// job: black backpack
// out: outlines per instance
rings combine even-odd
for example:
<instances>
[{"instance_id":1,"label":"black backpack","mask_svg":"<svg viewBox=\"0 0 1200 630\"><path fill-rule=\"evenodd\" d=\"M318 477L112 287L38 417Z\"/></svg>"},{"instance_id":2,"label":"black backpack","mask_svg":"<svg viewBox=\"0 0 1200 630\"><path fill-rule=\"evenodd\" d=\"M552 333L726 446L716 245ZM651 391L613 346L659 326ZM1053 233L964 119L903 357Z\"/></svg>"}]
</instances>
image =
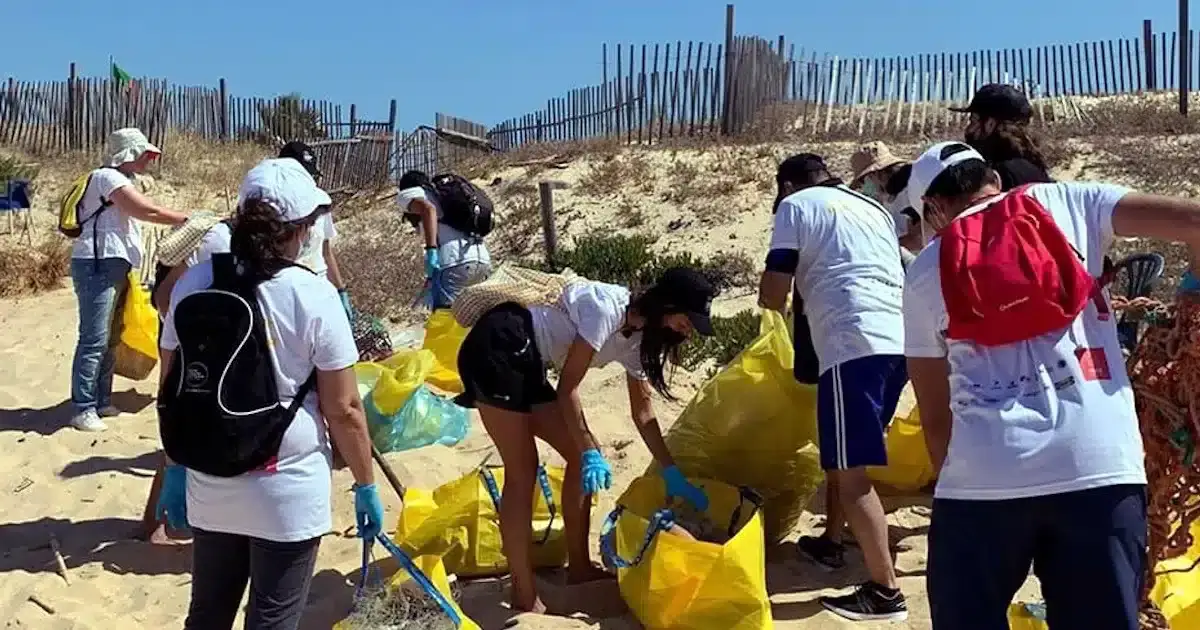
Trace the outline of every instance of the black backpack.
<instances>
[{"instance_id":1,"label":"black backpack","mask_svg":"<svg viewBox=\"0 0 1200 630\"><path fill-rule=\"evenodd\" d=\"M475 186L467 179L459 175L451 173L445 173L434 176L431 181L431 188L440 206L442 214L441 222L469 236L479 238L485 237L493 230L493 204L487 194Z\"/></svg>"},{"instance_id":2,"label":"black backpack","mask_svg":"<svg viewBox=\"0 0 1200 630\"><path fill-rule=\"evenodd\" d=\"M278 455L281 442L303 400L315 385L316 370L303 382L289 406L280 401L264 318L255 293L255 282L231 253L213 255L213 283L210 288L184 297L175 308L174 323L179 343L177 354L159 393L157 406L161 439L169 459L190 469L220 477L234 477L263 467Z\"/></svg>"}]
</instances>

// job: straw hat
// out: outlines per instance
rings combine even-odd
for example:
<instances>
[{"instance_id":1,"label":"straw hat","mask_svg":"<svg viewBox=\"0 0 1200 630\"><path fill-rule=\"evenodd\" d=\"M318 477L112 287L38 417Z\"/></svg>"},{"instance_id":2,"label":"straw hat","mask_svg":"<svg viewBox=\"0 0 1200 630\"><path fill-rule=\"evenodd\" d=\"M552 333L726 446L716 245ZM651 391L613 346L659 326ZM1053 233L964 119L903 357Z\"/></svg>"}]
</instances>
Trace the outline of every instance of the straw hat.
<instances>
[{"instance_id":1,"label":"straw hat","mask_svg":"<svg viewBox=\"0 0 1200 630\"><path fill-rule=\"evenodd\" d=\"M105 165L114 168L136 160L146 153L152 153L156 155L161 155L162 151L148 140L141 130L130 127L116 130L109 135L106 144L105 152L106 160Z\"/></svg>"},{"instance_id":2,"label":"straw hat","mask_svg":"<svg viewBox=\"0 0 1200 630\"><path fill-rule=\"evenodd\" d=\"M878 141L873 141L858 148L852 155L850 159L853 175L850 187L857 187L862 179L870 174L894 165L906 163L906 160L899 158L892 153L885 143Z\"/></svg>"},{"instance_id":3,"label":"straw hat","mask_svg":"<svg viewBox=\"0 0 1200 630\"><path fill-rule=\"evenodd\" d=\"M212 212L199 210L190 214L185 222L159 241L157 252L157 262L163 265L173 267L183 263L199 246L206 233L221 220Z\"/></svg>"}]
</instances>

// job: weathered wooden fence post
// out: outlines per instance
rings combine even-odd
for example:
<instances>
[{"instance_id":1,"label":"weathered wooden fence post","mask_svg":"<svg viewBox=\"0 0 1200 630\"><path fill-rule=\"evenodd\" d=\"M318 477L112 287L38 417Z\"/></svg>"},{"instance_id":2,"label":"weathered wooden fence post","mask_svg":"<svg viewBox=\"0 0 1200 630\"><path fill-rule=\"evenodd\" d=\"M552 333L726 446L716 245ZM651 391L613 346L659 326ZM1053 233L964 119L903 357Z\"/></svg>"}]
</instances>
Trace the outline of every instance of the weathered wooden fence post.
<instances>
[{"instance_id":1,"label":"weathered wooden fence post","mask_svg":"<svg viewBox=\"0 0 1200 630\"><path fill-rule=\"evenodd\" d=\"M1189 7L1189 0L1179 0L1179 26L1178 69L1179 108L1180 114L1184 116L1188 116L1188 94L1190 79L1190 55L1191 45L1188 19Z\"/></svg>"},{"instance_id":2,"label":"weathered wooden fence post","mask_svg":"<svg viewBox=\"0 0 1200 630\"><path fill-rule=\"evenodd\" d=\"M1147 91L1155 91L1157 84L1157 75L1155 66L1154 41L1152 27L1152 23L1150 19L1143 20L1143 42L1145 66L1145 85Z\"/></svg>"},{"instance_id":3,"label":"weathered wooden fence post","mask_svg":"<svg viewBox=\"0 0 1200 630\"><path fill-rule=\"evenodd\" d=\"M557 258L557 234L553 196L553 190L567 188L568 184L561 181L543 181L538 184L547 268L551 266Z\"/></svg>"},{"instance_id":4,"label":"weathered wooden fence post","mask_svg":"<svg viewBox=\"0 0 1200 630\"><path fill-rule=\"evenodd\" d=\"M230 127L227 86L225 78L219 78L219 93L218 97L219 99L220 141L225 142L230 140Z\"/></svg>"},{"instance_id":5,"label":"weathered wooden fence post","mask_svg":"<svg viewBox=\"0 0 1200 630\"><path fill-rule=\"evenodd\" d=\"M726 8L725 31L725 51L723 101L721 135L730 135L732 126L733 108L732 99L734 80L733 72L734 60L733 42L734 38L734 4L727 4Z\"/></svg>"}]
</instances>

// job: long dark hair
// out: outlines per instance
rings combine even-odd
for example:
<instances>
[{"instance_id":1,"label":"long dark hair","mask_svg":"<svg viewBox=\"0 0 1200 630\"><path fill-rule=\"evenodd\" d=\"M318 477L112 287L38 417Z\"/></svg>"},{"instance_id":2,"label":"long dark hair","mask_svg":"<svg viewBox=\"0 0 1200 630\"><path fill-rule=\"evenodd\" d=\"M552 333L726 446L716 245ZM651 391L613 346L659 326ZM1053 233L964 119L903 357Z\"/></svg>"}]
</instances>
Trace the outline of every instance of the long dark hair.
<instances>
[{"instance_id":1,"label":"long dark hair","mask_svg":"<svg viewBox=\"0 0 1200 630\"><path fill-rule=\"evenodd\" d=\"M645 320L645 324L641 330L640 355L641 365L650 384L663 397L672 401L676 400L670 391L667 381L666 367L669 362L673 367L679 363L680 349L686 338L681 334L666 326L664 322L665 317L673 312L667 308L666 302L652 287L642 293L631 301L630 308Z\"/></svg>"},{"instance_id":2,"label":"long dark hair","mask_svg":"<svg viewBox=\"0 0 1200 630\"><path fill-rule=\"evenodd\" d=\"M420 187L428 187L431 183L431 179L425 172L418 170L411 170L404 173L398 181L398 188L402 190L409 188Z\"/></svg>"},{"instance_id":3,"label":"long dark hair","mask_svg":"<svg viewBox=\"0 0 1200 630\"><path fill-rule=\"evenodd\" d=\"M1008 159L1023 158L1048 173L1049 167L1041 148L1041 142L1030 130L1026 123L1008 121L999 121L995 131L980 138L970 138L969 142L988 162L994 164Z\"/></svg>"},{"instance_id":4,"label":"long dark hair","mask_svg":"<svg viewBox=\"0 0 1200 630\"><path fill-rule=\"evenodd\" d=\"M279 217L278 211L262 200L253 198L244 201L232 224L230 251L249 274L250 278L255 284L272 278L282 269L292 265L293 261L285 256L284 249L300 230L313 223L320 212L315 212L304 220L293 222L284 222Z\"/></svg>"}]
</instances>

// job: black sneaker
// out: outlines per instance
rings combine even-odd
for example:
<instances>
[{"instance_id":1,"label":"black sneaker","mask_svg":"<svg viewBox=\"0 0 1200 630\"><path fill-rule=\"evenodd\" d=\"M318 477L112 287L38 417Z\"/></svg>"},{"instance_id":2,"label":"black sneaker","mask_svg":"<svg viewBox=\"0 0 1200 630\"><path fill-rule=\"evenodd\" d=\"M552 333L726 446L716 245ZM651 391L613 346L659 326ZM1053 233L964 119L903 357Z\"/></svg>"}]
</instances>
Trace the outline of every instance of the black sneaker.
<instances>
[{"instance_id":1,"label":"black sneaker","mask_svg":"<svg viewBox=\"0 0 1200 630\"><path fill-rule=\"evenodd\" d=\"M844 618L855 621L881 620L890 621L902 621L907 619L907 607L905 597L898 589L892 590L871 582L866 582L847 595L832 597L823 597L819 600L824 608Z\"/></svg>"},{"instance_id":2,"label":"black sneaker","mask_svg":"<svg viewBox=\"0 0 1200 630\"><path fill-rule=\"evenodd\" d=\"M833 570L844 568L845 564L844 555L845 546L841 543L835 542L823 536L801 536L796 543L799 554L809 559L824 569Z\"/></svg>"}]
</instances>

